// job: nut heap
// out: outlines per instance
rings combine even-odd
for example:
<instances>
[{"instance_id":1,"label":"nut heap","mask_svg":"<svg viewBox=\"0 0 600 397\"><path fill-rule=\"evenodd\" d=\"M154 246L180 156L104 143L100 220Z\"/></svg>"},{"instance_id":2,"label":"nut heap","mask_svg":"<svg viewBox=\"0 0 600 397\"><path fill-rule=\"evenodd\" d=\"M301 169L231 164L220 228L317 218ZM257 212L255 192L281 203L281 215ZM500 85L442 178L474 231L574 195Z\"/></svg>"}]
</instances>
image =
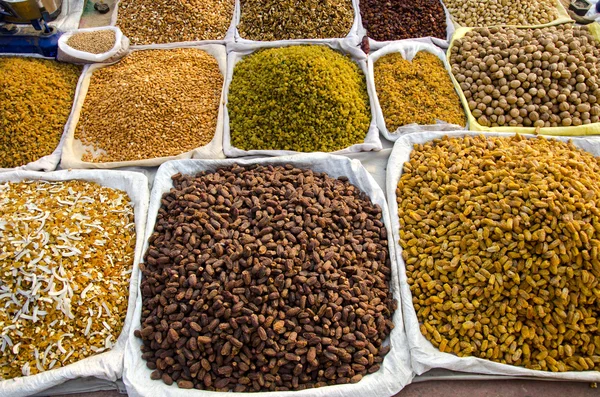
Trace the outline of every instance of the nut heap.
<instances>
[{"instance_id":1,"label":"nut heap","mask_svg":"<svg viewBox=\"0 0 600 397\"><path fill-rule=\"evenodd\" d=\"M365 77L358 65L349 58L326 46L312 45L266 49L245 57L235 65L233 76L228 95L228 106L232 145L243 150L291 150L305 152L332 152L363 142L368 130L371 118L369 99L367 94Z\"/></svg>"},{"instance_id":2,"label":"nut heap","mask_svg":"<svg viewBox=\"0 0 600 397\"><path fill-rule=\"evenodd\" d=\"M0 168L9 168L21 166L53 153L59 143L72 107L77 83L82 67L50 60L18 57L0 57L0 123Z\"/></svg>"},{"instance_id":3,"label":"nut heap","mask_svg":"<svg viewBox=\"0 0 600 397\"><path fill-rule=\"evenodd\" d=\"M115 31L111 30L102 30L98 31L82 32L75 34L68 38L66 44L71 47L77 50L94 54L99 54L108 52L115 46L116 36Z\"/></svg>"},{"instance_id":4,"label":"nut heap","mask_svg":"<svg viewBox=\"0 0 600 397\"><path fill-rule=\"evenodd\" d=\"M223 40L230 25L233 17L234 5L234 0L189 0L183 1L161 0L119 0L119 5L117 26L119 26L124 35L128 37L132 44L138 45L207 40Z\"/></svg>"},{"instance_id":5,"label":"nut heap","mask_svg":"<svg viewBox=\"0 0 600 397\"><path fill-rule=\"evenodd\" d=\"M411 61L407 61L398 53L391 53L383 56L374 63L374 77L377 94L388 131L393 133L401 126L414 123L426 125L436 124L437 120L464 126L466 122L465 114L450 77L442 61L435 55L425 51L419 51Z\"/></svg>"},{"instance_id":6,"label":"nut heap","mask_svg":"<svg viewBox=\"0 0 600 397\"><path fill-rule=\"evenodd\" d=\"M290 0L240 0L241 12L240 22L237 28L242 38L250 40L265 41L301 39L343 38L349 34L354 20L354 12L351 0L304 0L300 1Z\"/></svg>"},{"instance_id":7,"label":"nut heap","mask_svg":"<svg viewBox=\"0 0 600 397\"><path fill-rule=\"evenodd\" d=\"M375 40L381 41L398 40L423 37L435 37L446 40L447 30L445 13L440 0L362 0L360 4L360 10L363 25L367 31L368 36Z\"/></svg>"},{"instance_id":8,"label":"nut heap","mask_svg":"<svg viewBox=\"0 0 600 397\"><path fill-rule=\"evenodd\" d=\"M445 0L445 4L455 22L462 26L473 27L498 26L503 25L529 26L546 24L558 19L558 11L555 0L488 0L484 1L474 0Z\"/></svg>"},{"instance_id":9,"label":"nut heap","mask_svg":"<svg viewBox=\"0 0 600 397\"><path fill-rule=\"evenodd\" d=\"M116 342L121 332L127 310L129 285L136 241L133 206L124 192L81 181L57 182L26 181L0 184L0 305L3 309L0 313L0 379L31 375L69 364L110 349Z\"/></svg>"},{"instance_id":10,"label":"nut heap","mask_svg":"<svg viewBox=\"0 0 600 397\"><path fill-rule=\"evenodd\" d=\"M287 166L233 166L193 176L173 175L174 188L163 196L154 232L150 237L141 287L143 304L141 329L135 333L143 339L142 356L153 371L151 377L184 388L240 392L297 390L328 385L358 382L366 374L376 372L390 347L381 345L393 327L391 319L396 306L389 285L391 275L386 232L380 207L344 178L334 179L324 174Z\"/></svg>"},{"instance_id":11,"label":"nut heap","mask_svg":"<svg viewBox=\"0 0 600 397\"><path fill-rule=\"evenodd\" d=\"M76 129L75 135L86 147L83 161L102 162L137 160L178 155L208 144L215 134L223 80L217 60L202 50L190 48L135 51L118 63L94 71Z\"/></svg>"},{"instance_id":12,"label":"nut heap","mask_svg":"<svg viewBox=\"0 0 600 397\"><path fill-rule=\"evenodd\" d=\"M468 101L469 108L481 126L514 126L537 127L576 126L599 122L600 107L597 102L600 98L598 60L600 56L600 44L593 38L585 27L573 27L568 24L540 29L484 28L472 30L452 45L450 60L452 71Z\"/></svg>"},{"instance_id":13,"label":"nut heap","mask_svg":"<svg viewBox=\"0 0 600 397\"><path fill-rule=\"evenodd\" d=\"M414 305L424 336L441 351L461 356L473 356L538 370L559 371L600 370L599 300L600 254L600 160L568 143L541 138L527 139L517 135L509 138L463 137L438 139L415 147L401 177L397 190L401 245Z\"/></svg>"}]
</instances>

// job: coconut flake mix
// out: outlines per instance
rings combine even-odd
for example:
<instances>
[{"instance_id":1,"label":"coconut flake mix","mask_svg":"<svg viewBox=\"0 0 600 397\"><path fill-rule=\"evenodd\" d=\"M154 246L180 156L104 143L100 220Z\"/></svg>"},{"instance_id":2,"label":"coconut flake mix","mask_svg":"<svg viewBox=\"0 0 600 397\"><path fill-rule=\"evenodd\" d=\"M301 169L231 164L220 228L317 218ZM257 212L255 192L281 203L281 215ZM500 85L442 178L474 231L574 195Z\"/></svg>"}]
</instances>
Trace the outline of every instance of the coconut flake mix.
<instances>
[{"instance_id":1,"label":"coconut flake mix","mask_svg":"<svg viewBox=\"0 0 600 397\"><path fill-rule=\"evenodd\" d=\"M133 205L125 192L82 181L49 182L27 181L16 183L0 183L0 379L7 379L30 375L69 364L89 356L109 350L115 344L123 325L127 309L130 275L132 269L136 236Z\"/></svg>"}]
</instances>

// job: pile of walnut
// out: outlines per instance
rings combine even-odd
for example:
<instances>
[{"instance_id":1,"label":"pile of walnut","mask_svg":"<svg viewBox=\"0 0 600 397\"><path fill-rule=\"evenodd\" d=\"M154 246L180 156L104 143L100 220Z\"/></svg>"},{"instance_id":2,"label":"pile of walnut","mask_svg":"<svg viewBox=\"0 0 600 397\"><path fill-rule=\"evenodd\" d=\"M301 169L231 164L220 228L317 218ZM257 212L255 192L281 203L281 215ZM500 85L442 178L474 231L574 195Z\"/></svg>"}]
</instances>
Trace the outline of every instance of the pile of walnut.
<instances>
[{"instance_id":1,"label":"pile of walnut","mask_svg":"<svg viewBox=\"0 0 600 397\"><path fill-rule=\"evenodd\" d=\"M568 143L541 138L527 139L517 135L513 137L471 137L438 139L415 147L403 171L397 190L401 245L414 306L424 336L443 352L486 358L493 361L540 370L559 371L600 370L600 336L598 328L600 260L600 160Z\"/></svg>"},{"instance_id":2,"label":"pile of walnut","mask_svg":"<svg viewBox=\"0 0 600 397\"><path fill-rule=\"evenodd\" d=\"M202 173L195 176L178 174L173 177L174 187L163 196L154 232L149 239L141 287L143 304L141 330L134 331L143 341L142 351L153 378L184 388L226 391L270 391L297 390L328 385L359 382L364 375L377 371L390 347L382 344L394 326L391 319L396 306L389 285L391 273L386 229L382 221L382 209L344 178L333 179L326 175L288 166L235 166Z\"/></svg>"},{"instance_id":3,"label":"pile of walnut","mask_svg":"<svg viewBox=\"0 0 600 397\"><path fill-rule=\"evenodd\" d=\"M544 127L575 126L598 122L600 115L599 63L600 45L585 27L574 27L569 24L539 29L491 28L474 29L453 43L449 59L453 73L467 99L469 108L479 124L483 126L507 126Z\"/></svg>"}]
</instances>

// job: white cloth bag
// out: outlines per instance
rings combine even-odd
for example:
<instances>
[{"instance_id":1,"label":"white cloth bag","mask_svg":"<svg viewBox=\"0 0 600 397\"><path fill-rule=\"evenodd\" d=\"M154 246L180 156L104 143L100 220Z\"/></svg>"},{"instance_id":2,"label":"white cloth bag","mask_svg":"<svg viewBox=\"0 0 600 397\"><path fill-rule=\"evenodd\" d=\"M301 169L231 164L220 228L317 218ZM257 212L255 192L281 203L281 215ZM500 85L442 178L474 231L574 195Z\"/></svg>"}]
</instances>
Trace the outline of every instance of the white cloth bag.
<instances>
[{"instance_id":1,"label":"white cloth bag","mask_svg":"<svg viewBox=\"0 0 600 397\"><path fill-rule=\"evenodd\" d=\"M553 372L528 369L523 367L504 364L476 357L461 357L448 353L441 352L428 341L421 333L418 319L412 301L412 296L407 279L405 263L402 257L402 249L399 244L399 223L396 192L397 185L402 173L404 163L408 161L414 145L423 143L446 136L452 137L473 136L482 135L476 132L459 131L450 133L436 132L428 132L407 134L397 140L388 162L386 187L392 225L397 262L400 268L399 274L402 303L402 310L405 321L405 327L409 342L412 367L418 376L433 368L443 368L455 371L491 375L501 375L517 377L540 378L551 380L564 380L592 382L600 382L600 372L594 371ZM600 156L600 138L591 138L550 137L562 141L572 141L576 146L591 153L595 156ZM514 136L509 133L486 133L485 136ZM533 135L522 135L531 139Z\"/></svg>"},{"instance_id":2,"label":"white cloth bag","mask_svg":"<svg viewBox=\"0 0 600 397\"><path fill-rule=\"evenodd\" d=\"M284 150L243 150L232 146L227 105L228 90L233 77L234 67L243 57L251 54L261 48L279 48L294 45L324 45L348 55L357 63L363 72L366 80L368 74L367 65L367 56L359 49L351 45L348 41L340 40L319 41L311 40L294 40L282 42L254 42L247 44L234 43L228 46L227 75L226 73L225 90L224 134L223 144L224 154L228 157L257 156L278 156L295 154L299 152ZM374 109L374 93L367 82L367 88L371 111L371 121L363 143L354 144L346 148L332 153L333 154L346 154L364 151L377 151L383 149L376 123Z\"/></svg>"},{"instance_id":3,"label":"white cloth bag","mask_svg":"<svg viewBox=\"0 0 600 397\"><path fill-rule=\"evenodd\" d=\"M451 74L451 69L443 51L432 44L424 41L407 40L403 40L385 46L368 56L368 75L367 84L371 86L369 91L374 93L374 110L378 128L382 135L388 140L395 141L403 134L422 131L444 131L461 130L466 127L453 124L449 124L442 120L438 120L437 124L427 125L421 125L414 123L398 127L395 131L390 132L386 127L385 120L379 101L375 84L375 64L380 57L392 53L399 53L406 60L411 61L419 51L425 51L437 56L443 63L447 73ZM462 109L462 105L457 93L457 100ZM448 80L451 85L450 75L448 75Z\"/></svg>"},{"instance_id":4,"label":"white cloth bag","mask_svg":"<svg viewBox=\"0 0 600 397\"><path fill-rule=\"evenodd\" d=\"M129 46L129 40L124 36L119 28L110 26L105 27L89 28L76 30L64 33L58 40L58 51L57 60L72 63L108 63L115 62L119 59L127 54ZM75 34L82 33L99 32L102 31L113 31L115 34L115 41L113 46L110 50L103 53L95 54L78 50L72 47L67 44L68 40Z\"/></svg>"},{"instance_id":5,"label":"white cloth bag","mask_svg":"<svg viewBox=\"0 0 600 397\"><path fill-rule=\"evenodd\" d=\"M75 132L88 90L93 72L98 69L111 66L102 64L94 64L85 67L81 78L78 84L73 110L69 119L61 162L61 168L95 168L99 169L129 167L149 167L158 166L166 161L177 159L202 158L224 158L222 144L223 136L223 103L224 87L222 90L217 119L215 134L211 141L206 145L175 156L161 157L148 159L97 163L84 161L82 159L85 149L81 141L75 138ZM133 51L160 49L195 48L206 52L217 60L221 73L225 79L227 57L225 46L218 44L199 44L185 45L178 43L157 45L135 46Z\"/></svg>"},{"instance_id":6,"label":"white cloth bag","mask_svg":"<svg viewBox=\"0 0 600 397\"><path fill-rule=\"evenodd\" d=\"M392 235L389 231L390 221L383 191L358 160L352 160L339 156L318 153L263 159L194 160L171 161L162 165L157 172L152 190L144 249L144 253L148 246L147 241L153 232L162 196L173 187L171 176L177 173L193 174L206 170L214 171L218 168L235 164L246 165L252 164L271 165L290 164L296 167L327 173L332 177L347 176L350 182L367 194L373 203L381 205L383 222L388 230L388 246L390 250L392 275L390 287L399 305L393 316L395 326L390 335L391 350L384 358L379 371L366 376L356 384L337 385L300 391L251 393L255 397L291 396L298 397L321 397L325 396L354 397L381 397L394 395L412 380L413 374L410 365L408 347L404 331L397 276L398 270L393 247ZM142 344L141 340L133 335L134 330L140 328L142 305L141 295L139 291L133 320L134 326L130 329L125 358L125 368L123 378L129 397L145 396L178 397L207 396L214 397L231 397L231 393L179 389L176 385L168 386L161 381L150 380L151 370L146 367L146 361L142 359L140 348Z\"/></svg>"},{"instance_id":7,"label":"white cloth bag","mask_svg":"<svg viewBox=\"0 0 600 397\"><path fill-rule=\"evenodd\" d=\"M15 182L25 180L61 181L76 180L95 182L103 186L121 190L127 193L134 207L136 242L129 287L128 307L122 331L112 349L102 353L88 357L77 362L59 368L48 370L38 374L0 381L0 396L22 397L38 393L69 380L79 378L94 377L114 382L122 376L124 351L133 317L133 313L138 291L139 273L138 265L142 258L149 195L147 178L140 173L111 171L106 170L86 171L82 170L70 171L66 170L46 173L26 171L16 171L0 174L0 184L9 181Z\"/></svg>"}]
</instances>

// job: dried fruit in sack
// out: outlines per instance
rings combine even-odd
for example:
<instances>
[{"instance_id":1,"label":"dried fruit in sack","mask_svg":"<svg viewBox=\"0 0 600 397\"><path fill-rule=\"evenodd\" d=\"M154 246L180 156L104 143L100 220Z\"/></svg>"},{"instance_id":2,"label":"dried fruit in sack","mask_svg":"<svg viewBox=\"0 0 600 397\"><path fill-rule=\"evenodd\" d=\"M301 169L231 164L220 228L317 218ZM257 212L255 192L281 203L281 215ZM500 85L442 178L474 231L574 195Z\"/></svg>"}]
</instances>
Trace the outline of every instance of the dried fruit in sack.
<instances>
[{"instance_id":1,"label":"dried fruit in sack","mask_svg":"<svg viewBox=\"0 0 600 397\"><path fill-rule=\"evenodd\" d=\"M442 61L435 55L425 51L419 51L411 61L407 61L398 53L391 53L383 56L374 63L374 77L377 94L388 131L392 133L402 126L413 123L425 125L435 124L439 120L449 123L464 126L466 122L465 114L450 77Z\"/></svg>"},{"instance_id":2,"label":"dried fruit in sack","mask_svg":"<svg viewBox=\"0 0 600 397\"><path fill-rule=\"evenodd\" d=\"M124 192L83 181L54 182L27 181L0 183L0 305L3 309L0 313L0 379L7 379L35 374L55 368L61 367L110 349L116 342L122 328L127 310L129 281L134 257L135 235L133 206Z\"/></svg>"},{"instance_id":3,"label":"dried fruit in sack","mask_svg":"<svg viewBox=\"0 0 600 397\"><path fill-rule=\"evenodd\" d=\"M130 40L132 44L137 45L157 44L207 40L224 40L233 17L234 5L234 0L192 0L182 1L160 0L120 0L119 4L117 25Z\"/></svg>"},{"instance_id":4,"label":"dried fruit in sack","mask_svg":"<svg viewBox=\"0 0 600 397\"><path fill-rule=\"evenodd\" d=\"M301 1L263 0L240 0L241 13L240 20L237 28L241 37L248 40L265 41L299 39L345 38L350 32L354 19L354 12L351 0L305 0Z\"/></svg>"},{"instance_id":5,"label":"dried fruit in sack","mask_svg":"<svg viewBox=\"0 0 600 397\"><path fill-rule=\"evenodd\" d=\"M290 150L304 152L329 152L339 150L364 141L371 121L370 107L364 75L358 65L349 58L325 46L313 45L309 46L294 46L261 50L245 57L235 65L228 95L231 140L232 146L245 150Z\"/></svg>"},{"instance_id":6,"label":"dried fruit in sack","mask_svg":"<svg viewBox=\"0 0 600 397\"><path fill-rule=\"evenodd\" d=\"M360 4L360 10L363 25L369 37L378 41L386 41L425 37L434 37L446 40L447 35L446 16L442 4L439 0L362 0Z\"/></svg>"},{"instance_id":7,"label":"dried fruit in sack","mask_svg":"<svg viewBox=\"0 0 600 397\"><path fill-rule=\"evenodd\" d=\"M179 48L181 49L135 51L116 64L95 70L91 77L89 87L76 129L75 138L81 140L85 148L84 161L95 162L131 161L178 155L208 144L215 134L223 80L217 60L206 52L195 48Z\"/></svg>"},{"instance_id":8,"label":"dried fruit in sack","mask_svg":"<svg viewBox=\"0 0 600 397\"><path fill-rule=\"evenodd\" d=\"M481 126L569 127L598 122L600 114L598 101L600 97L598 60L600 56L600 45L585 27L574 27L570 24L538 29L488 28L474 29L453 43L450 56L452 71L466 98L472 114Z\"/></svg>"},{"instance_id":9,"label":"dried fruit in sack","mask_svg":"<svg viewBox=\"0 0 600 397\"><path fill-rule=\"evenodd\" d=\"M476 0L444 0L446 6L455 22L462 26L471 27L497 26L504 25L520 25L524 26L541 25L555 21L559 16L555 0L487 0L484 2Z\"/></svg>"},{"instance_id":10,"label":"dried fruit in sack","mask_svg":"<svg viewBox=\"0 0 600 397\"><path fill-rule=\"evenodd\" d=\"M52 154L58 146L72 107L77 83L82 67L50 60L18 57L0 58L0 128L0 168L11 168L21 166L39 159L44 156Z\"/></svg>"},{"instance_id":11,"label":"dried fruit in sack","mask_svg":"<svg viewBox=\"0 0 600 397\"><path fill-rule=\"evenodd\" d=\"M598 317L600 310L598 280L600 276L599 246L600 216L600 160L570 143L540 138L527 139L518 135L511 137L470 136L458 138L443 138L415 146L409 161L405 163L397 190L401 246L414 305L423 335L442 352L479 357L501 363L554 372L600 370Z\"/></svg>"},{"instance_id":12,"label":"dried fruit in sack","mask_svg":"<svg viewBox=\"0 0 600 397\"><path fill-rule=\"evenodd\" d=\"M326 174L285 166L233 166L191 175L173 175L173 189L163 195L154 231L150 237L143 268L141 328L135 334L143 339L142 356L155 379L184 388L240 392L297 390L328 385L358 382L363 376L377 371L391 346L382 346L394 325L391 320L396 304L389 286L391 273L386 231L380 207L345 178L333 179Z\"/></svg>"}]
</instances>

